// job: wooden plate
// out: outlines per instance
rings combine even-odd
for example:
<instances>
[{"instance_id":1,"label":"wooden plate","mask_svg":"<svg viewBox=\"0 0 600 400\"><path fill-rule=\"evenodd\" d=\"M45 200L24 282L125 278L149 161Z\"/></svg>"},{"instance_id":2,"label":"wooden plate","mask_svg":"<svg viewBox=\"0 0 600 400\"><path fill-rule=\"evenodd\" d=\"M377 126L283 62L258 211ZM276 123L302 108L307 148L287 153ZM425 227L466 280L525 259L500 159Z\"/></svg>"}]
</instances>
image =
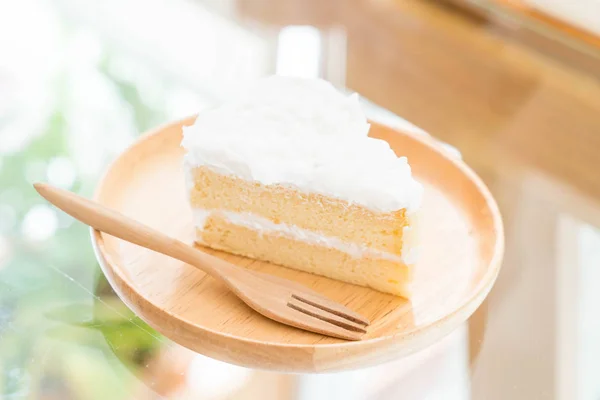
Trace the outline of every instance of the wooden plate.
<instances>
[{"instance_id":1,"label":"wooden plate","mask_svg":"<svg viewBox=\"0 0 600 400\"><path fill-rule=\"evenodd\" d=\"M416 295L412 302L391 295L266 263L214 251L209 252L244 267L264 271L300 282L346 305L370 318L372 325L364 341L351 342L325 337L279 324L254 312L220 284L191 266L96 231L92 232L92 239L98 259L109 281L124 302L149 324L167 337L195 351L217 359L248 367L293 372L320 372L359 368L384 362L409 354L439 339L468 318L481 303L491 288L500 268L504 244L502 223L496 203L480 179L464 164L446 153L432 139L395 131L382 125L372 124L371 135L388 141L398 154L407 156L417 177L426 187L420 227L422 239L421 258L416 268L415 289ZM187 201L182 170L181 127L193 123L193 117L161 127L145 135L113 162L97 188L96 197L101 202L166 233L189 243L193 242L192 214Z\"/></svg>"}]
</instances>

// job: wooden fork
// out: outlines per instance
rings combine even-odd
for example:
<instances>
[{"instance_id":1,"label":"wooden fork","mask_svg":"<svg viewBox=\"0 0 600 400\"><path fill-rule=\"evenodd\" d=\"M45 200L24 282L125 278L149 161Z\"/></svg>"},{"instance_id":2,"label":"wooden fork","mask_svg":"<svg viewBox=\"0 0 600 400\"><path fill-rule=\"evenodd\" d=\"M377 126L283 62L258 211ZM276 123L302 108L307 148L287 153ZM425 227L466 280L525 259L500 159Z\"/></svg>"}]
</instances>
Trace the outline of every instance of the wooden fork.
<instances>
[{"instance_id":1,"label":"wooden fork","mask_svg":"<svg viewBox=\"0 0 600 400\"><path fill-rule=\"evenodd\" d=\"M55 206L82 222L100 231L177 259L201 270L222 282L250 307L266 317L291 326L329 336L350 340L360 340L370 322L366 318L300 284L281 278L239 267L210 255L127 217L94 201L86 199L71 192L42 183L37 183L33 185L38 193Z\"/></svg>"}]
</instances>

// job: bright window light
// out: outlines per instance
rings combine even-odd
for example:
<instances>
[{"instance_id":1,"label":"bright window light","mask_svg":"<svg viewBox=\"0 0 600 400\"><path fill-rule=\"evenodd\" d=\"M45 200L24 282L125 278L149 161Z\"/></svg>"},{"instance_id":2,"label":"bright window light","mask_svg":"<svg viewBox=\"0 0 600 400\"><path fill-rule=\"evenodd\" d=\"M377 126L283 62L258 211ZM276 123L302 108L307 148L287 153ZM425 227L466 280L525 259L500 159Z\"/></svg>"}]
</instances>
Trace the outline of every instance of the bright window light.
<instances>
[{"instance_id":1,"label":"bright window light","mask_svg":"<svg viewBox=\"0 0 600 400\"><path fill-rule=\"evenodd\" d=\"M321 38L319 30L310 26L290 26L282 29L278 38L276 66L276 73L279 75L315 78L320 76L321 58Z\"/></svg>"}]
</instances>

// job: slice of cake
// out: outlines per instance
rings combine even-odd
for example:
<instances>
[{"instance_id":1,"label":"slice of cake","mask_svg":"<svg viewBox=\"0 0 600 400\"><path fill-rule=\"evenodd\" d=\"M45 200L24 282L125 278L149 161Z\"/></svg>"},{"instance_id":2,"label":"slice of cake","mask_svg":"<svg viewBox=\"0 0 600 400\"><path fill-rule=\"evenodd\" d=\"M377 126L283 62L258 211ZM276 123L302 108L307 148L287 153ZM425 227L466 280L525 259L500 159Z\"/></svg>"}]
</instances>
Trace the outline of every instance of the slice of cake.
<instances>
[{"instance_id":1,"label":"slice of cake","mask_svg":"<svg viewBox=\"0 0 600 400\"><path fill-rule=\"evenodd\" d=\"M336 91L332 85L322 80L271 77L263 80L245 94L230 103L201 113L194 125L184 128L182 145L187 151L184 161L190 201L194 212L198 243L210 247L406 297L410 294L411 267L416 260L412 235L415 216L421 202L422 186L413 178L406 158L397 156L387 142L368 137L369 126L355 95L347 97Z\"/></svg>"}]
</instances>

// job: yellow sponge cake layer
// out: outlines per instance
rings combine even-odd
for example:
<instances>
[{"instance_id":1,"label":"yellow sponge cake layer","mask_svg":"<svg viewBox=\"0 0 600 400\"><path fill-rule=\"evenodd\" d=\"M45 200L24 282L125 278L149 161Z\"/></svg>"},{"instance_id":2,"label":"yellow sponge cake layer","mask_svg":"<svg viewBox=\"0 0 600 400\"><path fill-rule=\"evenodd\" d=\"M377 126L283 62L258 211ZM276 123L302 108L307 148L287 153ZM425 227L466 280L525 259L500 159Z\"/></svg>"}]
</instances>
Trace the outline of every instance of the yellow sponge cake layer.
<instances>
[{"instance_id":1,"label":"yellow sponge cake layer","mask_svg":"<svg viewBox=\"0 0 600 400\"><path fill-rule=\"evenodd\" d=\"M293 188L280 185L264 185L257 182L250 182L231 175L220 174L207 167L203 166L191 169L192 186L189 191L192 208L212 210L219 209L241 213L251 213L267 219L273 222L293 225L303 229L318 232L323 235L338 238L342 241L359 244L401 256L403 245L403 233L411 224L405 209L387 213L377 213L357 204L353 204L316 193L303 193Z\"/></svg>"},{"instance_id":2,"label":"yellow sponge cake layer","mask_svg":"<svg viewBox=\"0 0 600 400\"><path fill-rule=\"evenodd\" d=\"M328 81L274 76L260 81L255 86L217 107L206 110L199 114L194 124L183 129L182 147L186 150L184 165L191 206L195 214L198 241L208 246L391 293L407 296L411 265L416 261L413 249L414 219L422 200L423 186L413 178L407 157L397 155L388 142L368 136L369 124L361 108L357 95L347 96L339 92Z\"/></svg>"},{"instance_id":3,"label":"yellow sponge cake layer","mask_svg":"<svg viewBox=\"0 0 600 400\"><path fill-rule=\"evenodd\" d=\"M330 278L372 288L380 291L402 296L409 297L410 268L401 261L392 257L385 257L385 253L364 249L363 257L326 245L313 243L309 240L297 240L284 231L278 231L271 229L252 229L252 221L244 222L230 220L227 214L240 215L250 215L213 211L208 213L203 223L204 229L197 229L198 242L213 248L244 256L267 261L299 270L326 276Z\"/></svg>"}]
</instances>

